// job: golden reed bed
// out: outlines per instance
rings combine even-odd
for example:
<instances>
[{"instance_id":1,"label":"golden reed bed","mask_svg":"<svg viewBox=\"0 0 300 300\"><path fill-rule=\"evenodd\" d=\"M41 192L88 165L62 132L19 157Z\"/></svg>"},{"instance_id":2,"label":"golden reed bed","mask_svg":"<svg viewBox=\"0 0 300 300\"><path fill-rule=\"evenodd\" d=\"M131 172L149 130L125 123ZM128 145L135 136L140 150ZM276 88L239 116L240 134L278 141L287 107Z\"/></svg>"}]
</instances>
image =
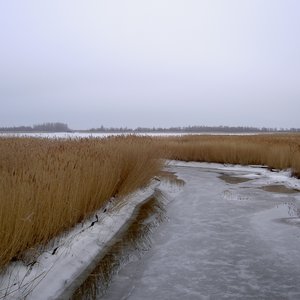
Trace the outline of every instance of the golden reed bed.
<instances>
[{"instance_id":1,"label":"golden reed bed","mask_svg":"<svg viewBox=\"0 0 300 300\"><path fill-rule=\"evenodd\" d=\"M2 266L20 254L23 250L45 242L79 222L101 207L111 197L125 195L146 184L161 169L161 163L157 158L150 139L131 137L116 137L102 140L91 139L71 140L59 140L24 138L0 138L0 266Z\"/></svg>"},{"instance_id":2,"label":"golden reed bed","mask_svg":"<svg viewBox=\"0 0 300 300\"><path fill-rule=\"evenodd\" d=\"M161 139L161 143L165 145L165 150L169 159L189 161L211 162L250 165L266 165L272 168L281 169L292 168L294 175L300 177L300 134L265 134L263 135L243 135L239 136L235 135L195 135L183 136L179 138L174 137Z\"/></svg>"},{"instance_id":3,"label":"golden reed bed","mask_svg":"<svg viewBox=\"0 0 300 300\"><path fill-rule=\"evenodd\" d=\"M19 257L23 250L45 243L55 236L79 222L103 206L108 199L113 196L123 196L148 183L151 178L159 173L163 164L162 158L189 161L198 161L239 164L260 164L267 165L272 168L282 169L291 168L296 176L300 177L300 135L276 135L228 136L194 135L190 136L157 138L129 136L125 137L113 137L102 139L57 140L53 139L21 138L0 138L0 266L3 266L11 260Z\"/></svg>"}]
</instances>

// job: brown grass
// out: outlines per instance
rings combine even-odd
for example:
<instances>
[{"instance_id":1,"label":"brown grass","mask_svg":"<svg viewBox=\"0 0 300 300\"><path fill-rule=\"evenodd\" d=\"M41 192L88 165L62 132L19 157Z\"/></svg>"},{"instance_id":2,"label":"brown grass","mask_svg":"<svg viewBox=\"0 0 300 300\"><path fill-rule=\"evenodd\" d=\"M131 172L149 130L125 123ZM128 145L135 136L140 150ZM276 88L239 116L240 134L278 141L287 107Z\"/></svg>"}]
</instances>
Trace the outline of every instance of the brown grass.
<instances>
[{"instance_id":1,"label":"brown grass","mask_svg":"<svg viewBox=\"0 0 300 300\"><path fill-rule=\"evenodd\" d=\"M222 135L218 136L206 135L195 135L165 138L160 140L161 147L164 152L166 157L170 159L188 161L224 163L247 165L266 165L272 168L281 169L292 168L295 175L300 174L300 135L284 134L264 135L242 136L228 136Z\"/></svg>"},{"instance_id":2,"label":"brown grass","mask_svg":"<svg viewBox=\"0 0 300 300\"><path fill-rule=\"evenodd\" d=\"M117 195L125 195L148 183L150 179L160 171L161 163L156 157L157 153L154 148L150 146L151 139L141 138L131 136L111 138L102 140L90 139L61 141L57 140L22 138L0 138L0 266L2 266L18 255L24 250L38 244L42 244L66 229L79 222L101 207L111 197Z\"/></svg>"},{"instance_id":3,"label":"brown grass","mask_svg":"<svg viewBox=\"0 0 300 300\"><path fill-rule=\"evenodd\" d=\"M146 184L154 175L158 175L162 165L162 158L179 160L239 164L246 165L250 164L266 165L272 168L281 169L292 168L295 175L300 176L300 135L276 135L230 136L210 136L212 135L155 138L130 136L126 137L112 137L105 139L54 140L46 139L20 138L0 138L0 268L23 251L38 244L44 244L52 238L90 215L102 206L110 197L118 195L125 195Z\"/></svg>"}]
</instances>

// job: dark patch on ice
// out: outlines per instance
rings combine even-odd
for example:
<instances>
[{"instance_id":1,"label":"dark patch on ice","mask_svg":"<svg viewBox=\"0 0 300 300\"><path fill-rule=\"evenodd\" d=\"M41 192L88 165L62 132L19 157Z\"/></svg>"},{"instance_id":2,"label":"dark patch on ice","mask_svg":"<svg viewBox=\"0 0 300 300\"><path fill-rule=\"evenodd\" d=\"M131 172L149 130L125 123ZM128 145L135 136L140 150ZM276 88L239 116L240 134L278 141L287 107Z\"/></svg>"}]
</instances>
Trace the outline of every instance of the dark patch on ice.
<instances>
[{"instance_id":1,"label":"dark patch on ice","mask_svg":"<svg viewBox=\"0 0 300 300\"><path fill-rule=\"evenodd\" d=\"M286 194L290 194L299 193L300 191L296 189L289 188L283 185L267 185L269 186L264 186L259 189L263 189L265 191L276 193Z\"/></svg>"},{"instance_id":2,"label":"dark patch on ice","mask_svg":"<svg viewBox=\"0 0 300 300\"><path fill-rule=\"evenodd\" d=\"M252 179L242 177L238 177L232 176L225 174L223 174L218 177L219 178L227 183L232 184L237 184L245 182L252 180Z\"/></svg>"},{"instance_id":3,"label":"dark patch on ice","mask_svg":"<svg viewBox=\"0 0 300 300\"><path fill-rule=\"evenodd\" d=\"M300 227L300 218L298 217L291 217L287 218L282 218L274 219L275 222L283 223L284 224L296 226Z\"/></svg>"},{"instance_id":4,"label":"dark patch on ice","mask_svg":"<svg viewBox=\"0 0 300 300\"><path fill-rule=\"evenodd\" d=\"M52 255L55 255L59 247L55 247L57 248L54 248L53 252L52 250Z\"/></svg>"}]
</instances>

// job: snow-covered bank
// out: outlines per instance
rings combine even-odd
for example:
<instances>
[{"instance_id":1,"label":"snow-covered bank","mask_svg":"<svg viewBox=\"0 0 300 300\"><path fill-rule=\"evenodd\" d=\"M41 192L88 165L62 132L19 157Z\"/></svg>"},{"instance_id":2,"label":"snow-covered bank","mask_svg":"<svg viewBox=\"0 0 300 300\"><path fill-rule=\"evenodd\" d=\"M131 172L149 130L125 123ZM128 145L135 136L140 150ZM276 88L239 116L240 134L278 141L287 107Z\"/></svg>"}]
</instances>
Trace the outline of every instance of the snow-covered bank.
<instances>
[{"instance_id":1,"label":"snow-covered bank","mask_svg":"<svg viewBox=\"0 0 300 300\"><path fill-rule=\"evenodd\" d=\"M88 272L89 268L93 268L94 261L98 260L104 250L107 243L111 240L130 218L135 208L154 194L160 183L154 180L147 188L138 191L119 202L111 200L107 207L95 213L95 216L81 224L79 224L64 236L51 242L45 251L38 256L33 253L28 253L28 258L24 258L23 262L20 261L11 263L5 273L0 276L0 299L35 299L58 299L62 294L66 295L66 289L71 293L79 285L83 273Z\"/></svg>"},{"instance_id":2,"label":"snow-covered bank","mask_svg":"<svg viewBox=\"0 0 300 300\"><path fill-rule=\"evenodd\" d=\"M259 165L247 166L239 165L225 164L198 162L169 161L168 163L170 166L183 167L200 168L210 170L215 170L231 172L237 172L239 175L232 175L251 179L255 179L254 185L259 186L274 184L282 184L290 188L296 189L300 189L300 180L290 175L292 174L291 170L269 170L267 166L257 166Z\"/></svg>"}]
</instances>

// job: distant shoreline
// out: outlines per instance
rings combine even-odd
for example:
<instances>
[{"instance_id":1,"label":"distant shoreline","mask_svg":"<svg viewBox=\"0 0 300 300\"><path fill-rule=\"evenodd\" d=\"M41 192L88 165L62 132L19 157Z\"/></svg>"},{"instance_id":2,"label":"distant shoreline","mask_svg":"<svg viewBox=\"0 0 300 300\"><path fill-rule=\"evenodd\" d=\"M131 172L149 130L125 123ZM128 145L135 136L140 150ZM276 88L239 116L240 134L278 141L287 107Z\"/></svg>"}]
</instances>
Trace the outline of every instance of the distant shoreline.
<instances>
[{"instance_id":1,"label":"distant shoreline","mask_svg":"<svg viewBox=\"0 0 300 300\"><path fill-rule=\"evenodd\" d=\"M93 131L85 130L63 131L10 131L0 130L0 134L57 134L77 134L75 133L84 134L122 134L185 134L183 135L192 134L215 134L213 135L221 134L219 135L226 134L260 134L293 133L300 133L300 129L298 130L286 130L264 131L243 131L239 132L235 131Z\"/></svg>"},{"instance_id":2,"label":"distant shoreline","mask_svg":"<svg viewBox=\"0 0 300 300\"><path fill-rule=\"evenodd\" d=\"M51 133L85 133L94 134L92 133L101 134L147 134L145 133L154 134L219 134L230 134L234 133L236 134L265 133L295 133L300 132L300 128L277 128L242 126L222 126L224 125L216 126L197 125L189 126L174 126L166 128L162 127L144 127L128 128L127 126L123 127L104 127L102 124L99 128L79 129L71 129L67 123L57 122L48 122L31 126L20 126L0 127L0 133L16 133L21 134L30 133L34 134Z\"/></svg>"}]
</instances>

